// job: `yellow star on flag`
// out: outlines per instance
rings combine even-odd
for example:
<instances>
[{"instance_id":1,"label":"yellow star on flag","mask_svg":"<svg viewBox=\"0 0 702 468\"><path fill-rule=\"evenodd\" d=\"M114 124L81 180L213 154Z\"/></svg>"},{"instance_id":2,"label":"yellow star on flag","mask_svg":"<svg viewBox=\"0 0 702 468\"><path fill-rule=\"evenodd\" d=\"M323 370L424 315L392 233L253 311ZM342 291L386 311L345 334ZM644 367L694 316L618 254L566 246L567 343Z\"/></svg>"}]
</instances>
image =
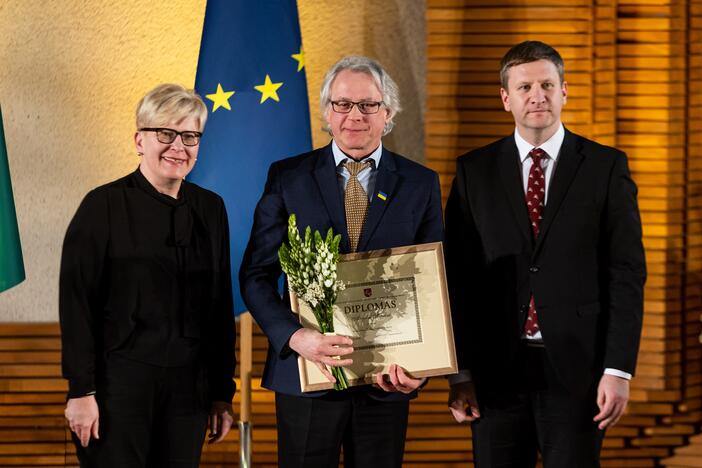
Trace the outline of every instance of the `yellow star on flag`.
<instances>
[{"instance_id":1,"label":"yellow star on flag","mask_svg":"<svg viewBox=\"0 0 702 468\"><path fill-rule=\"evenodd\" d=\"M256 90L262 93L260 102L261 104L270 98L277 102L281 101L278 96L277 91L283 84L282 82L278 83L272 83L272 82L268 74L266 74L264 85L253 86Z\"/></svg>"},{"instance_id":2,"label":"yellow star on flag","mask_svg":"<svg viewBox=\"0 0 702 468\"><path fill-rule=\"evenodd\" d=\"M206 98L213 102L213 107L212 112L215 112L218 108L222 107L228 110L232 110L229 101L230 97L235 94L235 91L231 91L225 92L222 87L220 83L218 83L217 89L216 93L206 95Z\"/></svg>"},{"instance_id":3,"label":"yellow star on flag","mask_svg":"<svg viewBox=\"0 0 702 468\"><path fill-rule=\"evenodd\" d=\"M298 62L297 71L297 72L301 71L304 67L305 63L304 52L302 46L301 46L298 54L292 54L291 57Z\"/></svg>"}]
</instances>

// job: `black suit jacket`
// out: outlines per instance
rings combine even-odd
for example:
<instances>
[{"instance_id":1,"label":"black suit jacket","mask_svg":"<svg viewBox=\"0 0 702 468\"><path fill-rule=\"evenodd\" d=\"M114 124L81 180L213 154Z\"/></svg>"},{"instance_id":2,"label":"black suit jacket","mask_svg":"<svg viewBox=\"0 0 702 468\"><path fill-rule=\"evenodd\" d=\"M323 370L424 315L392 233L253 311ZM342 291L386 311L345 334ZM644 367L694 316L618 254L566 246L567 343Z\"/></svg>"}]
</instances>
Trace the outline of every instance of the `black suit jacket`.
<instances>
[{"instance_id":1,"label":"black suit jacket","mask_svg":"<svg viewBox=\"0 0 702 468\"><path fill-rule=\"evenodd\" d=\"M296 213L298 228L303 229L307 226L324 233L331 227L343 236L340 246L341 253L348 253L350 249L346 225L343 198L339 185L331 145L320 149L273 163L270 168L264 192L256 208L251 235L240 270L240 283L242 295L250 311L269 339L269 351L262 381L264 387L287 394L301 395L296 353L292 352L287 345L290 336L301 327L287 300L278 294L278 282L282 273L278 258L278 249L287 236L288 216ZM383 148L375 183L374 192L357 251L366 251L444 240L438 175L425 167ZM406 399L406 396L375 391L374 397L388 399ZM384 201L376 195L381 191L387 196ZM317 391L304 396L320 395Z\"/></svg>"},{"instance_id":2,"label":"black suit jacket","mask_svg":"<svg viewBox=\"0 0 702 468\"><path fill-rule=\"evenodd\" d=\"M459 367L470 370L480 391L514 384L516 359L530 298L533 293L547 356L564 384L572 393L586 392L607 367L634 374L641 330L645 265L640 218L636 199L637 189L630 176L625 153L583 138L566 130L564 140L551 181L538 237L533 241L526 206L517 147L513 135L458 158L456 175L446 207L446 258Z\"/></svg>"}]
</instances>

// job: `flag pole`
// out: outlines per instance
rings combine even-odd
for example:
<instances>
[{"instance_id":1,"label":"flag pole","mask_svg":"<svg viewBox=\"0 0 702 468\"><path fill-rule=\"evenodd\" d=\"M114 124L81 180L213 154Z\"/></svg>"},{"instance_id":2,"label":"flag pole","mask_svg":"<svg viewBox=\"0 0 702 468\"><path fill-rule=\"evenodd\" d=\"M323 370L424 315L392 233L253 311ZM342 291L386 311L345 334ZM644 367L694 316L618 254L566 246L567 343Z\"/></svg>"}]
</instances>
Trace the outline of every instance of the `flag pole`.
<instances>
[{"instance_id":1,"label":"flag pole","mask_svg":"<svg viewBox=\"0 0 702 468\"><path fill-rule=\"evenodd\" d=\"M240 434L239 438L240 442L240 468L246 468L251 467L251 398L252 345L252 317L250 312L245 312L240 315L240 419L238 423Z\"/></svg>"}]
</instances>

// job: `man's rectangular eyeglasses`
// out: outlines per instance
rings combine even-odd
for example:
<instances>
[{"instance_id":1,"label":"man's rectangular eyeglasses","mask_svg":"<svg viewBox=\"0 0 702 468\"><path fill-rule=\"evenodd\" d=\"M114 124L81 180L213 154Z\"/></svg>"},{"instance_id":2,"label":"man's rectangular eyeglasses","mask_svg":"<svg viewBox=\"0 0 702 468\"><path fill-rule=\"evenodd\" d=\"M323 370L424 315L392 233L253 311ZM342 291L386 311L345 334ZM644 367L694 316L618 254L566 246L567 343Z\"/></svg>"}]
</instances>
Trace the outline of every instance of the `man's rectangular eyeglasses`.
<instances>
[{"instance_id":1,"label":"man's rectangular eyeglasses","mask_svg":"<svg viewBox=\"0 0 702 468\"><path fill-rule=\"evenodd\" d=\"M332 107L335 112L345 114L351 112L354 106L357 106L359 110L362 114L374 114L378 112L380 108L380 106L384 104L383 101L364 101L356 102L344 100L338 101L331 101Z\"/></svg>"},{"instance_id":2,"label":"man's rectangular eyeglasses","mask_svg":"<svg viewBox=\"0 0 702 468\"><path fill-rule=\"evenodd\" d=\"M156 133L157 140L161 143L166 144L170 144L174 142L177 136L180 136L184 146L195 146L199 144L202 133L194 131L184 131L180 132L169 128L141 128L140 131L151 131Z\"/></svg>"}]
</instances>

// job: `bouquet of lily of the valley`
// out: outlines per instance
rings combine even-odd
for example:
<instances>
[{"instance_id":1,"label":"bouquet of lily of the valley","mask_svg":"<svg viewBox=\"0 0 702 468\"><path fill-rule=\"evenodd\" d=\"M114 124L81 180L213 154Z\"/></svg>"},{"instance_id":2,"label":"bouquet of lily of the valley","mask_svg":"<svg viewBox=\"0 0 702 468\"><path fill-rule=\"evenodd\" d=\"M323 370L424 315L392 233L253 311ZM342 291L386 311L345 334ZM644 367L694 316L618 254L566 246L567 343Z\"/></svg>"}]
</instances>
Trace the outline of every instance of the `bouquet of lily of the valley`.
<instances>
[{"instance_id":1,"label":"bouquet of lily of the valley","mask_svg":"<svg viewBox=\"0 0 702 468\"><path fill-rule=\"evenodd\" d=\"M339 258L339 252L340 234L334 235L333 230L329 229L325 238L316 230L312 236L311 229L308 225L302 240L297 226L295 214L291 214L288 223L288 244L283 243L279 249L278 254L282 268L287 276L290 289L301 299L310 306L318 323L321 333L328 334L334 334L333 306L336 301L338 292L346 287L343 282L337 279L337 265ZM336 380L334 390L342 390L348 388L348 381L342 367L332 367L332 374Z\"/></svg>"}]
</instances>

